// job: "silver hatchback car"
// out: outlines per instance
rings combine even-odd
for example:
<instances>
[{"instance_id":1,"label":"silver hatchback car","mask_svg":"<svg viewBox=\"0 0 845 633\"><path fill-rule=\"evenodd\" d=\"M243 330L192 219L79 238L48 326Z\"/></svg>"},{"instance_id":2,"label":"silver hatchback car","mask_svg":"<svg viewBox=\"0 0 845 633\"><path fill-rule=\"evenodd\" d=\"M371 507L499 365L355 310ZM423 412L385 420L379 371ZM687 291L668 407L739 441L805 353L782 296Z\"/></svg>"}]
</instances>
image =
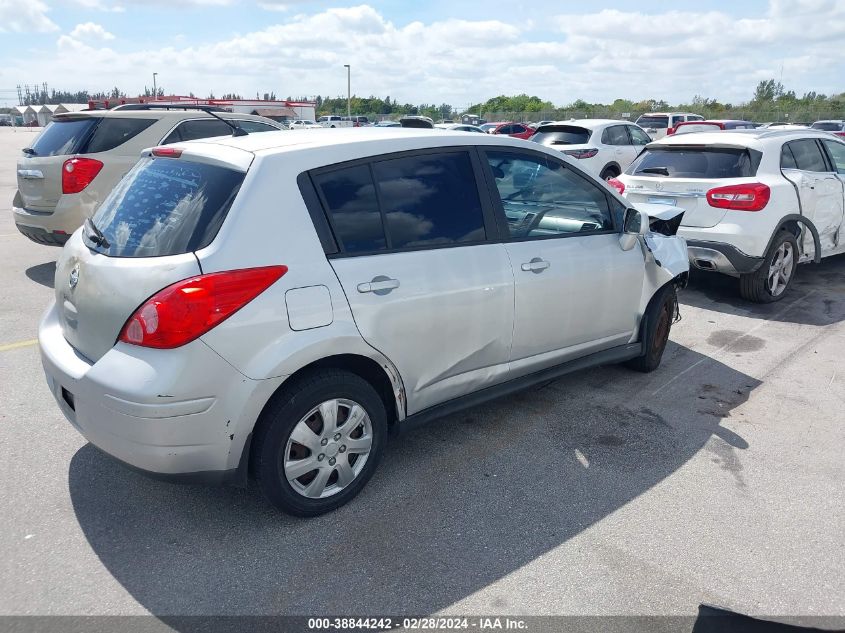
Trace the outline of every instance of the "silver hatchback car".
<instances>
[{"instance_id":1,"label":"silver hatchback car","mask_svg":"<svg viewBox=\"0 0 845 633\"><path fill-rule=\"evenodd\" d=\"M270 133L169 145L148 150L82 228L72 235L56 264L55 299L40 323L39 342L49 386L65 416L91 443L132 467L170 479L241 483L252 473L271 502L286 512L309 517L334 509L354 497L372 475L384 450L389 427L410 425L595 364L625 362L644 372L658 367L676 311L676 287L685 283L688 267L685 242L675 235L683 210L658 204L638 209L554 150L507 137L420 130L358 129Z\"/></svg>"}]
</instances>

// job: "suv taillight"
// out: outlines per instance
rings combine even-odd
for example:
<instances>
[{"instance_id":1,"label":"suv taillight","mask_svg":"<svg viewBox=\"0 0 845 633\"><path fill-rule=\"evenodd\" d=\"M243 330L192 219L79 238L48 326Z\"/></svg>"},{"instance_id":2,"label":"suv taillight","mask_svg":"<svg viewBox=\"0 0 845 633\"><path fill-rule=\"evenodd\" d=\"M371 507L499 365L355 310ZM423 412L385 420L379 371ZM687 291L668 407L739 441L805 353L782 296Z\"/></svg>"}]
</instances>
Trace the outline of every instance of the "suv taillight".
<instances>
[{"instance_id":1,"label":"suv taillight","mask_svg":"<svg viewBox=\"0 0 845 633\"><path fill-rule=\"evenodd\" d=\"M103 167L103 163L99 160L81 157L67 159L63 164L62 169L62 192L65 194L73 194L81 192L93 181Z\"/></svg>"},{"instance_id":2,"label":"suv taillight","mask_svg":"<svg viewBox=\"0 0 845 633\"><path fill-rule=\"evenodd\" d=\"M669 127L667 130L667 136L670 135L674 135L676 131L676 128L674 127Z\"/></svg>"},{"instance_id":3,"label":"suv taillight","mask_svg":"<svg viewBox=\"0 0 845 633\"><path fill-rule=\"evenodd\" d=\"M130 344L146 347L169 349L184 345L203 335L239 310L267 289L288 271L287 266L270 266L205 274L180 281L161 290L141 305L128 319L121 331L118 340Z\"/></svg>"},{"instance_id":4,"label":"suv taillight","mask_svg":"<svg viewBox=\"0 0 845 633\"><path fill-rule=\"evenodd\" d=\"M567 155L571 156L577 159L584 159L591 158L597 155L599 150L595 148L589 148L587 149L565 150L562 152Z\"/></svg>"},{"instance_id":5,"label":"suv taillight","mask_svg":"<svg viewBox=\"0 0 845 633\"><path fill-rule=\"evenodd\" d=\"M706 197L709 205L716 208L747 211L760 211L766 206L770 198L771 190L767 185L759 183L746 184L726 186L712 189L707 192Z\"/></svg>"}]
</instances>

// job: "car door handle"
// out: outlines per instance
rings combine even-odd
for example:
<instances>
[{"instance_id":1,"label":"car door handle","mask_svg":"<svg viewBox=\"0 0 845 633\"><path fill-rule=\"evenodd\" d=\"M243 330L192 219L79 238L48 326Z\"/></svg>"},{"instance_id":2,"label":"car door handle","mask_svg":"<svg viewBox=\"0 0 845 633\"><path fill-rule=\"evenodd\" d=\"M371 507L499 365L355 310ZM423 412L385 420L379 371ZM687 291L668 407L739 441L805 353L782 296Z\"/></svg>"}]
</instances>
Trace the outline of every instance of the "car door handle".
<instances>
[{"instance_id":1,"label":"car door handle","mask_svg":"<svg viewBox=\"0 0 845 633\"><path fill-rule=\"evenodd\" d=\"M399 280L389 278L382 276L377 276L372 281L358 284L357 289L359 293L369 293L371 292L380 295L386 294L400 286Z\"/></svg>"},{"instance_id":2,"label":"car door handle","mask_svg":"<svg viewBox=\"0 0 845 633\"><path fill-rule=\"evenodd\" d=\"M528 272L533 272L538 273L550 267L550 263L546 261L539 258L533 258L530 262L524 263L520 266L522 270Z\"/></svg>"}]
</instances>

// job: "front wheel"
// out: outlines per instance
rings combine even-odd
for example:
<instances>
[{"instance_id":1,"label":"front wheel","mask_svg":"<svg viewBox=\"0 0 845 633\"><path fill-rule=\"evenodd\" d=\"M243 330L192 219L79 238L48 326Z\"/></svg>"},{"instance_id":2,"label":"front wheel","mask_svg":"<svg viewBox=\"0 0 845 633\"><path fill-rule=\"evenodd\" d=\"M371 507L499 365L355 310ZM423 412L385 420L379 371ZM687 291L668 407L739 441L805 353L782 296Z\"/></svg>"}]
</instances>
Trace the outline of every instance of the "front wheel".
<instances>
[{"instance_id":1,"label":"front wheel","mask_svg":"<svg viewBox=\"0 0 845 633\"><path fill-rule=\"evenodd\" d=\"M643 373L648 373L658 368L661 362L662 356L666 347L676 311L677 298L674 286L670 284L662 289L651 301L645 316L646 320L641 337L643 345L643 351L642 355L627 362L626 365L630 368Z\"/></svg>"},{"instance_id":2,"label":"front wheel","mask_svg":"<svg viewBox=\"0 0 845 633\"><path fill-rule=\"evenodd\" d=\"M300 379L278 393L268 405L257 425L254 451L255 471L261 489L270 502L283 511L298 516L316 516L333 510L349 501L360 492L378 465L387 438L387 422L384 404L375 389L360 376L341 370L325 370Z\"/></svg>"},{"instance_id":3,"label":"front wheel","mask_svg":"<svg viewBox=\"0 0 845 633\"><path fill-rule=\"evenodd\" d=\"M787 231L781 230L776 236L762 264L756 272L740 275L740 294L746 300L758 303L771 303L782 299L793 280L798 261L798 246L796 238Z\"/></svg>"}]
</instances>

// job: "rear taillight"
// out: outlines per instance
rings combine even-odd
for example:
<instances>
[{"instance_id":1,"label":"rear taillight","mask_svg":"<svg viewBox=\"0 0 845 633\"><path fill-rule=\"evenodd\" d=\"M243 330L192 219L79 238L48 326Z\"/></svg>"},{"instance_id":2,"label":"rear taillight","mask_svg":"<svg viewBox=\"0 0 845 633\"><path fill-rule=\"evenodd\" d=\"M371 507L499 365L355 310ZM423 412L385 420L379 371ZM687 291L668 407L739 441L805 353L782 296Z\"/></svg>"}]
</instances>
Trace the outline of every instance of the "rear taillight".
<instances>
[{"instance_id":1,"label":"rear taillight","mask_svg":"<svg viewBox=\"0 0 845 633\"><path fill-rule=\"evenodd\" d=\"M834 132L834 135L839 136L837 137L845 138L845 131L841 131L839 132Z\"/></svg>"},{"instance_id":2,"label":"rear taillight","mask_svg":"<svg viewBox=\"0 0 845 633\"><path fill-rule=\"evenodd\" d=\"M139 346L166 349L179 347L201 336L232 315L268 288L288 271L287 266L270 266L205 274L180 281L161 290L141 305L126 322L119 336L119 341Z\"/></svg>"},{"instance_id":3,"label":"rear taillight","mask_svg":"<svg viewBox=\"0 0 845 633\"><path fill-rule=\"evenodd\" d=\"M667 130L667 136L670 135L674 135L676 131L676 128L672 127L669 127Z\"/></svg>"},{"instance_id":4,"label":"rear taillight","mask_svg":"<svg viewBox=\"0 0 845 633\"><path fill-rule=\"evenodd\" d=\"M599 150L595 148L589 148L587 149L583 149L563 150L563 153L573 157L577 159L584 159L591 158L597 155Z\"/></svg>"},{"instance_id":5,"label":"rear taillight","mask_svg":"<svg viewBox=\"0 0 845 633\"><path fill-rule=\"evenodd\" d=\"M607 180L607 184L617 190L620 194L624 194L625 188L625 184L621 181L615 178L610 178L612 179Z\"/></svg>"},{"instance_id":6,"label":"rear taillight","mask_svg":"<svg viewBox=\"0 0 845 633\"><path fill-rule=\"evenodd\" d=\"M767 185L759 183L751 183L749 184L733 185L712 189L707 192L706 197L709 205L716 208L747 211L759 211L766 207L772 193Z\"/></svg>"},{"instance_id":7,"label":"rear taillight","mask_svg":"<svg viewBox=\"0 0 845 633\"><path fill-rule=\"evenodd\" d=\"M63 164L62 169L62 192L65 194L74 194L83 191L94 179L103 167L103 163L98 160L89 158L79 157L66 160Z\"/></svg>"}]
</instances>

